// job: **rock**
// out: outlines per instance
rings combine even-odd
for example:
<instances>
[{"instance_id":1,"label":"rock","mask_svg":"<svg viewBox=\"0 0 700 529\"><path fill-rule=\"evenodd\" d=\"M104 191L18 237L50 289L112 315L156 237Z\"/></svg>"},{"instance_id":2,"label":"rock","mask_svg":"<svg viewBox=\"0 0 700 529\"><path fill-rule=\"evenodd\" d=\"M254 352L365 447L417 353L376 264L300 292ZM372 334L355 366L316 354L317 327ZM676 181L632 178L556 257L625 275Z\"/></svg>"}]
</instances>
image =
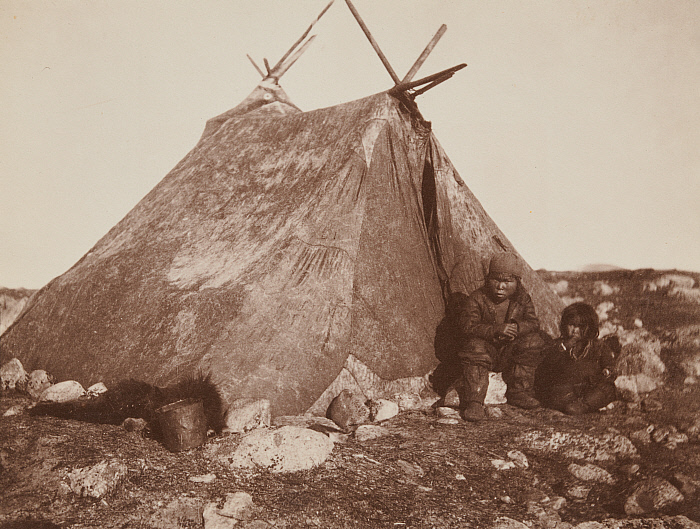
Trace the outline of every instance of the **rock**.
<instances>
[{"instance_id":1,"label":"rock","mask_svg":"<svg viewBox=\"0 0 700 529\"><path fill-rule=\"evenodd\" d=\"M623 394L624 400L637 400L639 395L650 392L657 387L663 385L666 367L660 357L662 346L660 340L644 329L636 329L636 330L623 333L621 337L622 347L622 352L616 363L616 372L620 375L614 383ZM632 396L625 394L631 392Z\"/></svg>"},{"instance_id":2,"label":"rock","mask_svg":"<svg viewBox=\"0 0 700 529\"><path fill-rule=\"evenodd\" d=\"M458 408L460 404L459 394L455 387L451 386L448 390L443 400L442 405L443 407L447 407Z\"/></svg>"},{"instance_id":3,"label":"rock","mask_svg":"<svg viewBox=\"0 0 700 529\"><path fill-rule=\"evenodd\" d=\"M566 294L569 288L569 282L565 280L561 280L556 283L549 283L550 288L559 296Z\"/></svg>"},{"instance_id":4,"label":"rock","mask_svg":"<svg viewBox=\"0 0 700 529\"><path fill-rule=\"evenodd\" d=\"M486 414L488 418L495 419L501 419L503 416L503 410L500 408L496 406L486 406L485 409Z\"/></svg>"},{"instance_id":5,"label":"rock","mask_svg":"<svg viewBox=\"0 0 700 529\"><path fill-rule=\"evenodd\" d=\"M644 393L648 393L656 389L662 383L644 374L638 374L636 375L622 375L617 377L615 381L615 385L622 399L632 402L638 401Z\"/></svg>"},{"instance_id":6,"label":"rock","mask_svg":"<svg viewBox=\"0 0 700 529\"><path fill-rule=\"evenodd\" d=\"M656 443L661 443L665 441L670 435L677 433L677 429L671 425L665 425L663 426L655 427L651 433L651 440Z\"/></svg>"},{"instance_id":7,"label":"rock","mask_svg":"<svg viewBox=\"0 0 700 529\"><path fill-rule=\"evenodd\" d=\"M627 476L631 477L635 475L639 472L640 468L640 465L636 464L631 464L627 465L620 466L620 470L626 474Z\"/></svg>"},{"instance_id":8,"label":"rock","mask_svg":"<svg viewBox=\"0 0 700 529\"><path fill-rule=\"evenodd\" d=\"M630 438L631 440L640 444L646 445L651 443L651 433L654 427L652 426L647 427L647 428L635 431L630 434Z\"/></svg>"},{"instance_id":9,"label":"rock","mask_svg":"<svg viewBox=\"0 0 700 529\"><path fill-rule=\"evenodd\" d=\"M396 461L396 465L400 468L405 475L412 479L420 478L425 475L425 471L418 464L414 462L410 462L400 459Z\"/></svg>"},{"instance_id":10,"label":"rock","mask_svg":"<svg viewBox=\"0 0 700 529\"><path fill-rule=\"evenodd\" d=\"M694 419L692 423L684 427L684 431L692 438L696 438L700 437L700 416Z\"/></svg>"},{"instance_id":11,"label":"rock","mask_svg":"<svg viewBox=\"0 0 700 529\"><path fill-rule=\"evenodd\" d=\"M122 461L116 460L104 460L94 466L76 469L68 474L69 486L72 492L82 497L87 496L95 498L101 498L114 490L121 479L127 475L128 470L126 465Z\"/></svg>"},{"instance_id":12,"label":"rock","mask_svg":"<svg viewBox=\"0 0 700 529\"><path fill-rule=\"evenodd\" d=\"M676 486L685 497L691 497L695 496L700 488L700 481L694 479L682 473L678 472L673 475L673 485Z\"/></svg>"},{"instance_id":13,"label":"rock","mask_svg":"<svg viewBox=\"0 0 700 529\"><path fill-rule=\"evenodd\" d=\"M385 399L377 399L375 400L371 400L369 404L370 413L369 417L372 422L381 422L392 418L399 413L399 405L392 401Z\"/></svg>"},{"instance_id":14,"label":"rock","mask_svg":"<svg viewBox=\"0 0 700 529\"><path fill-rule=\"evenodd\" d=\"M76 381L69 380L55 384L46 389L41 395L39 401L57 402L65 402L76 399L82 396L86 393L81 384Z\"/></svg>"},{"instance_id":15,"label":"rock","mask_svg":"<svg viewBox=\"0 0 700 529\"><path fill-rule=\"evenodd\" d=\"M347 430L354 426L362 424L369 420L370 410L365 404L363 399L346 389L333 399L328 409L327 416L335 423L343 429Z\"/></svg>"},{"instance_id":16,"label":"rock","mask_svg":"<svg viewBox=\"0 0 700 529\"><path fill-rule=\"evenodd\" d=\"M400 411L404 411L416 409L419 409L423 407L423 401L418 393L404 392L402 393L397 393L392 396L391 400L397 403Z\"/></svg>"},{"instance_id":17,"label":"rock","mask_svg":"<svg viewBox=\"0 0 700 529\"><path fill-rule=\"evenodd\" d=\"M457 425L461 424L462 421L460 419L452 418L441 418L436 421L438 424L445 425Z\"/></svg>"},{"instance_id":18,"label":"rock","mask_svg":"<svg viewBox=\"0 0 700 529\"><path fill-rule=\"evenodd\" d=\"M19 359L13 358L2 366L0 369L0 391L14 390L19 383L20 388L26 384L27 374L22 364Z\"/></svg>"},{"instance_id":19,"label":"rock","mask_svg":"<svg viewBox=\"0 0 700 529\"><path fill-rule=\"evenodd\" d=\"M507 388L501 373L489 372L489 383L486 396L484 402L487 405L497 405L506 403L505 393Z\"/></svg>"},{"instance_id":20,"label":"rock","mask_svg":"<svg viewBox=\"0 0 700 529\"><path fill-rule=\"evenodd\" d=\"M610 301L605 301L597 305L595 309L600 321L602 322L608 320L609 316L608 313L615 307L614 303Z\"/></svg>"},{"instance_id":21,"label":"rock","mask_svg":"<svg viewBox=\"0 0 700 529\"><path fill-rule=\"evenodd\" d=\"M625 513L630 516L636 516L661 510L667 507L684 501L684 497L681 492L667 481L660 478L653 477L636 485L633 489L632 493L627 499L624 506Z\"/></svg>"},{"instance_id":22,"label":"rock","mask_svg":"<svg viewBox=\"0 0 700 529\"><path fill-rule=\"evenodd\" d=\"M281 416L275 417L272 421L274 426L278 427L285 426L295 426L301 428L307 428L325 434L335 443L339 442L342 443L348 441L349 435L330 419L324 417L309 415L303 415L301 416Z\"/></svg>"},{"instance_id":23,"label":"rock","mask_svg":"<svg viewBox=\"0 0 700 529\"><path fill-rule=\"evenodd\" d=\"M693 378L697 379L700 375L700 353L696 353L691 356L681 359L680 366L687 378ZM700 349L700 346L697 346L697 349Z\"/></svg>"},{"instance_id":24,"label":"rock","mask_svg":"<svg viewBox=\"0 0 700 529\"><path fill-rule=\"evenodd\" d=\"M690 289L695 286L695 281L692 277L679 274L666 274L649 283L647 289L650 291L672 287L678 287Z\"/></svg>"},{"instance_id":25,"label":"rock","mask_svg":"<svg viewBox=\"0 0 700 529\"><path fill-rule=\"evenodd\" d=\"M638 318L635 318L633 321L633 326L637 328L643 328L644 325L642 320Z\"/></svg>"},{"instance_id":26,"label":"rock","mask_svg":"<svg viewBox=\"0 0 700 529\"><path fill-rule=\"evenodd\" d=\"M530 449L552 453L562 453L565 457L573 459L582 459L590 461L610 461L638 457L638 452L630 440L620 434L608 433L597 436L581 433L572 434L551 429L547 431L532 430L516 437L516 442Z\"/></svg>"},{"instance_id":27,"label":"rock","mask_svg":"<svg viewBox=\"0 0 700 529\"><path fill-rule=\"evenodd\" d=\"M527 513L531 515L534 515L537 520L540 527L548 529L558 529L559 525L562 521L560 515L555 510L546 508L537 502L529 502Z\"/></svg>"},{"instance_id":28,"label":"rock","mask_svg":"<svg viewBox=\"0 0 700 529\"><path fill-rule=\"evenodd\" d=\"M148 424L146 420L141 418L133 418L129 417L124 420L121 425L126 431L139 433L144 432L148 428Z\"/></svg>"},{"instance_id":29,"label":"rock","mask_svg":"<svg viewBox=\"0 0 700 529\"><path fill-rule=\"evenodd\" d=\"M606 529L606 525L596 521L587 521L576 525L574 529Z\"/></svg>"},{"instance_id":30,"label":"rock","mask_svg":"<svg viewBox=\"0 0 700 529\"><path fill-rule=\"evenodd\" d=\"M166 506L153 515L144 526L162 528L201 527L202 523L203 500L196 498L181 497L172 501Z\"/></svg>"},{"instance_id":31,"label":"rock","mask_svg":"<svg viewBox=\"0 0 700 529\"><path fill-rule=\"evenodd\" d=\"M593 294L600 296L609 296L619 291L619 287L611 287L607 282L598 280L594 282L593 289Z\"/></svg>"},{"instance_id":32,"label":"rock","mask_svg":"<svg viewBox=\"0 0 700 529\"><path fill-rule=\"evenodd\" d=\"M219 449L216 460L233 468L267 469L275 473L284 473L310 469L324 462L332 451L334 444L327 436L319 432L306 428L300 428L293 426L284 426L278 429L256 429L245 435L232 453L222 453Z\"/></svg>"},{"instance_id":33,"label":"rock","mask_svg":"<svg viewBox=\"0 0 700 529\"><path fill-rule=\"evenodd\" d=\"M355 439L362 442L377 438L382 437L389 434L389 430L384 427L376 425L361 425L355 430L354 435Z\"/></svg>"},{"instance_id":34,"label":"rock","mask_svg":"<svg viewBox=\"0 0 700 529\"><path fill-rule=\"evenodd\" d=\"M573 500L584 501L586 500L592 488L591 486L585 485L577 485L572 487L567 490L566 494L569 498Z\"/></svg>"},{"instance_id":35,"label":"rock","mask_svg":"<svg viewBox=\"0 0 700 529\"><path fill-rule=\"evenodd\" d=\"M225 416L226 431L234 433L243 433L258 428L266 428L270 426L271 422L270 401L267 399L257 399L248 398L244 399L238 399L232 402Z\"/></svg>"},{"instance_id":36,"label":"rock","mask_svg":"<svg viewBox=\"0 0 700 529\"><path fill-rule=\"evenodd\" d=\"M459 419L459 412L453 408L449 407L437 407L436 412L437 416L443 418L452 418Z\"/></svg>"},{"instance_id":37,"label":"rock","mask_svg":"<svg viewBox=\"0 0 700 529\"><path fill-rule=\"evenodd\" d=\"M43 370L34 370L28 375L26 383L25 390L33 400L38 400L44 391L53 384L53 377Z\"/></svg>"},{"instance_id":38,"label":"rock","mask_svg":"<svg viewBox=\"0 0 700 529\"><path fill-rule=\"evenodd\" d=\"M646 412L651 412L660 411L663 407L662 403L656 400L647 397L642 400L641 405L642 410Z\"/></svg>"},{"instance_id":39,"label":"rock","mask_svg":"<svg viewBox=\"0 0 700 529\"><path fill-rule=\"evenodd\" d=\"M515 461L508 461L501 459L492 459L491 464L498 470L508 470L512 469L516 467Z\"/></svg>"},{"instance_id":40,"label":"rock","mask_svg":"<svg viewBox=\"0 0 700 529\"><path fill-rule=\"evenodd\" d=\"M251 495L245 492L237 492L235 493L228 493L226 496L226 501L220 512L224 516L238 520L248 520L253 517L255 506L253 501Z\"/></svg>"},{"instance_id":41,"label":"rock","mask_svg":"<svg viewBox=\"0 0 700 529\"><path fill-rule=\"evenodd\" d=\"M216 503L210 503L205 506L203 514L204 525L205 529L231 529L237 525L239 521L243 521L250 520L254 515L256 509L251 496L247 493L243 492L227 493L224 506L219 510Z\"/></svg>"},{"instance_id":42,"label":"rock","mask_svg":"<svg viewBox=\"0 0 700 529\"><path fill-rule=\"evenodd\" d=\"M512 450L507 453L508 458L513 461L518 468L527 469L529 465L527 458L523 453L517 450Z\"/></svg>"},{"instance_id":43,"label":"rock","mask_svg":"<svg viewBox=\"0 0 700 529\"><path fill-rule=\"evenodd\" d=\"M210 483L214 482L217 478L216 474L212 473L207 474L189 477L188 481L196 483Z\"/></svg>"},{"instance_id":44,"label":"rock","mask_svg":"<svg viewBox=\"0 0 700 529\"><path fill-rule=\"evenodd\" d=\"M615 481L611 474L604 469L589 463L582 466L575 463L573 463L568 466L568 471L577 478L583 481L592 481L600 483L613 484Z\"/></svg>"},{"instance_id":45,"label":"rock","mask_svg":"<svg viewBox=\"0 0 700 529\"><path fill-rule=\"evenodd\" d=\"M10 407L4 412L2 416L7 417L19 415L23 413L27 407L26 405L17 404Z\"/></svg>"},{"instance_id":46,"label":"rock","mask_svg":"<svg viewBox=\"0 0 700 529\"><path fill-rule=\"evenodd\" d=\"M665 448L671 450L675 450L679 444L689 443L689 437L683 433L677 432L668 436L664 444Z\"/></svg>"},{"instance_id":47,"label":"rock","mask_svg":"<svg viewBox=\"0 0 700 529\"><path fill-rule=\"evenodd\" d=\"M491 529L530 529L527 525L523 523L508 517L498 517L494 522Z\"/></svg>"},{"instance_id":48,"label":"rock","mask_svg":"<svg viewBox=\"0 0 700 529\"><path fill-rule=\"evenodd\" d=\"M95 397L108 391L106 386L103 382L99 382L92 385L86 390L88 395L91 397Z\"/></svg>"}]
</instances>

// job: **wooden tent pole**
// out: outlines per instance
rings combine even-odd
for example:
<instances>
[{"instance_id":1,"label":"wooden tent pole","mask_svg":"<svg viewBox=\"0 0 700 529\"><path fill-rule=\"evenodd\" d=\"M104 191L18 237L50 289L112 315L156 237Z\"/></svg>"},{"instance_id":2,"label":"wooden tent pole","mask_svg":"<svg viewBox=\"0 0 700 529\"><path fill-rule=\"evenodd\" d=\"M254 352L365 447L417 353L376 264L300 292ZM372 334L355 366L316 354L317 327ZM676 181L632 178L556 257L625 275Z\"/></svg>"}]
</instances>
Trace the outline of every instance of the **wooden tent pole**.
<instances>
[{"instance_id":1,"label":"wooden tent pole","mask_svg":"<svg viewBox=\"0 0 700 529\"><path fill-rule=\"evenodd\" d=\"M276 71L273 68L274 76L278 79L295 63L304 52L314 39L317 35L313 35L294 53L291 58L287 61Z\"/></svg>"},{"instance_id":2,"label":"wooden tent pole","mask_svg":"<svg viewBox=\"0 0 700 529\"><path fill-rule=\"evenodd\" d=\"M451 75L457 71L467 66L467 64L463 63L458 65L436 73L418 80L406 83L402 83L397 85L388 91L395 92L405 91L420 85L428 83L442 77L446 75Z\"/></svg>"},{"instance_id":3,"label":"wooden tent pole","mask_svg":"<svg viewBox=\"0 0 700 529\"><path fill-rule=\"evenodd\" d=\"M309 33L313 27L333 4L334 0L332 0L329 3L316 18L306 30L302 35L282 57L275 65L272 69L273 74L279 78L285 72L289 69L288 65L281 74L276 71L282 68L283 63L289 56L306 37Z\"/></svg>"},{"instance_id":4,"label":"wooden tent pole","mask_svg":"<svg viewBox=\"0 0 700 529\"><path fill-rule=\"evenodd\" d=\"M345 0L347 5L368 39L396 85L400 84L401 82L397 75L375 40L354 6L350 0Z\"/></svg>"},{"instance_id":5,"label":"wooden tent pole","mask_svg":"<svg viewBox=\"0 0 700 529\"><path fill-rule=\"evenodd\" d=\"M401 83L405 83L410 82L425 61L447 29L447 25L443 24L436 33L408 72L402 80Z\"/></svg>"},{"instance_id":6,"label":"wooden tent pole","mask_svg":"<svg viewBox=\"0 0 700 529\"><path fill-rule=\"evenodd\" d=\"M262 70L261 70L249 54L246 54L247 57L250 61L256 70L261 76L263 78L265 78L266 77Z\"/></svg>"}]
</instances>

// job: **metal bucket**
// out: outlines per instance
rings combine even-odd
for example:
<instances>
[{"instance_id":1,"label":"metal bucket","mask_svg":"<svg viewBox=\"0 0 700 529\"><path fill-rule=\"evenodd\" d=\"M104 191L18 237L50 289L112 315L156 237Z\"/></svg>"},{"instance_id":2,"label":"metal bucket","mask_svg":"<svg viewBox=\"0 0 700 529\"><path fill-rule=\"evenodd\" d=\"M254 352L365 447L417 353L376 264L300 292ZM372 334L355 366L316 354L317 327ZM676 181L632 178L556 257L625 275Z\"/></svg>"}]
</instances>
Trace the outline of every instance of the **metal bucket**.
<instances>
[{"instance_id":1,"label":"metal bucket","mask_svg":"<svg viewBox=\"0 0 700 529\"><path fill-rule=\"evenodd\" d=\"M202 400L186 399L169 404L158 409L157 414L164 444L168 450L176 452L197 447L205 443L207 435L207 425Z\"/></svg>"}]
</instances>

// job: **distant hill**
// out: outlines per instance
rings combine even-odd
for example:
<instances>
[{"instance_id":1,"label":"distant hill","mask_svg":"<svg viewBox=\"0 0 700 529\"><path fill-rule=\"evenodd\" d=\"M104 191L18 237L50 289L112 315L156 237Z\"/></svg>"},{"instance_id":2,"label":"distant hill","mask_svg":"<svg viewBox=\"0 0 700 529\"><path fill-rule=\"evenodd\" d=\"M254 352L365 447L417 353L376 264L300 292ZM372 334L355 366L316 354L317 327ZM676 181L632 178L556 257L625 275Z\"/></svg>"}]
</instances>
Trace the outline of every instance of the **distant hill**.
<instances>
[{"instance_id":1,"label":"distant hill","mask_svg":"<svg viewBox=\"0 0 700 529\"><path fill-rule=\"evenodd\" d=\"M579 270L582 272L602 272L618 270L625 270L625 268L619 267L615 265L605 264L589 264L584 266Z\"/></svg>"}]
</instances>

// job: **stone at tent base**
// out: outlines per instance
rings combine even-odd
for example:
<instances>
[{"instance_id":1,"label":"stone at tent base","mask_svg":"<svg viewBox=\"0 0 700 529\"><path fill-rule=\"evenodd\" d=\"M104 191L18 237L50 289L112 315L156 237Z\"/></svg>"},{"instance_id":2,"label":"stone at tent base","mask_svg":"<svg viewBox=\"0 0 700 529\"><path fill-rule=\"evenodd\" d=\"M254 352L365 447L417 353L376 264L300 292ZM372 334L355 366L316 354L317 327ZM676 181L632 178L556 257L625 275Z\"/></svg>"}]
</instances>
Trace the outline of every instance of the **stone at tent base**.
<instances>
[{"instance_id":1,"label":"stone at tent base","mask_svg":"<svg viewBox=\"0 0 700 529\"><path fill-rule=\"evenodd\" d=\"M362 424L369 420L370 412L369 408L365 405L364 400L349 390L343 390L340 394L333 399L328 409L327 416L335 423L343 429L347 430L354 426Z\"/></svg>"},{"instance_id":2,"label":"stone at tent base","mask_svg":"<svg viewBox=\"0 0 700 529\"><path fill-rule=\"evenodd\" d=\"M34 370L28 375L26 385L26 391L33 400L38 400L44 391L53 384L53 378L45 370Z\"/></svg>"},{"instance_id":3,"label":"stone at tent base","mask_svg":"<svg viewBox=\"0 0 700 529\"><path fill-rule=\"evenodd\" d=\"M0 391L15 390L18 384L21 388L25 383L26 385L27 374L22 364L19 359L13 358L2 366L0 369Z\"/></svg>"},{"instance_id":4,"label":"stone at tent base","mask_svg":"<svg viewBox=\"0 0 700 529\"><path fill-rule=\"evenodd\" d=\"M246 399L235 400L231 405L226 413L225 422L227 431L234 433L243 433L258 428L265 428L270 426L271 422L270 401L266 399Z\"/></svg>"},{"instance_id":5,"label":"stone at tent base","mask_svg":"<svg viewBox=\"0 0 700 529\"><path fill-rule=\"evenodd\" d=\"M86 390L89 396L94 397L103 393L107 392L107 388L103 382L99 382L95 384L94 384L88 388Z\"/></svg>"},{"instance_id":6,"label":"stone at tent base","mask_svg":"<svg viewBox=\"0 0 700 529\"><path fill-rule=\"evenodd\" d=\"M69 380L55 384L47 388L41 395L39 400L46 402L65 402L76 399L82 396L86 393L81 384L76 381Z\"/></svg>"},{"instance_id":7,"label":"stone at tent base","mask_svg":"<svg viewBox=\"0 0 700 529\"><path fill-rule=\"evenodd\" d=\"M232 452L226 443L211 447L207 452L219 462L232 468L245 469L267 469L274 473L284 473L310 469L324 462L333 450L334 442L322 433L306 428L300 428L292 426L285 426L277 429L256 429L245 435L237 446L233 446Z\"/></svg>"},{"instance_id":8,"label":"stone at tent base","mask_svg":"<svg viewBox=\"0 0 700 529\"><path fill-rule=\"evenodd\" d=\"M370 416L370 420L373 422L379 422L390 419L399 413L399 405L392 401L385 399L377 399L369 402Z\"/></svg>"}]
</instances>

